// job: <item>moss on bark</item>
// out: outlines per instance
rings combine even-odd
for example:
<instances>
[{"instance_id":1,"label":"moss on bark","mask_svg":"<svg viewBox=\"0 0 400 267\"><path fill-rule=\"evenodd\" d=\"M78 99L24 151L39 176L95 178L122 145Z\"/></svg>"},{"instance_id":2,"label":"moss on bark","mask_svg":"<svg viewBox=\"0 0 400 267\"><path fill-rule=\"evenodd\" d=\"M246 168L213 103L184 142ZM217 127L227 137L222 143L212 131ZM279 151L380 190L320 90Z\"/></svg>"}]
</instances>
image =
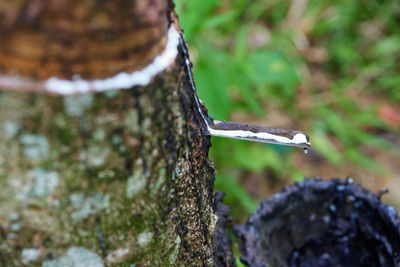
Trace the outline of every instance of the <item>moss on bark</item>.
<instances>
[{"instance_id":1,"label":"moss on bark","mask_svg":"<svg viewBox=\"0 0 400 267\"><path fill-rule=\"evenodd\" d=\"M213 207L214 203L213 192L214 167L208 159L209 137L205 136L195 105L192 91L188 88L185 74L178 58L175 65L159 76L149 86L99 94L58 97L25 92L0 92L0 244L0 262L3 267L23 264L34 266L45 262L49 267L64 261L83 260L79 257L99 256L104 264L113 265L160 266L213 265L213 237L217 220Z\"/></svg>"}]
</instances>

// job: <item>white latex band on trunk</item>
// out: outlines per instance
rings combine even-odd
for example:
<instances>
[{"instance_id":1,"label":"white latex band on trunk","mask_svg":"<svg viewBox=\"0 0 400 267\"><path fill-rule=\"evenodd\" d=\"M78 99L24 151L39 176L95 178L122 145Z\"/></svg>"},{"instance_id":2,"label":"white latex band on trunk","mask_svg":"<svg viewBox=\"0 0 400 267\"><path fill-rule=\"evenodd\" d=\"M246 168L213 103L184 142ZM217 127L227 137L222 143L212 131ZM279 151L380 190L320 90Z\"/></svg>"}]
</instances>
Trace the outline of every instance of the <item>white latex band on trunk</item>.
<instances>
[{"instance_id":1,"label":"white latex band on trunk","mask_svg":"<svg viewBox=\"0 0 400 267\"><path fill-rule=\"evenodd\" d=\"M89 80L91 81L76 79L78 80L62 80L55 77L50 78L45 82L44 86L47 91L57 94L62 95L78 94L92 92L101 92L111 90L124 89L128 89L134 86L143 86L148 85L153 77L164 70L173 63L178 53L179 35L175 27L172 23L168 31L168 37L166 46L162 54L158 55L153 62L142 69L131 73L122 72L108 78L103 79Z\"/></svg>"}]
</instances>

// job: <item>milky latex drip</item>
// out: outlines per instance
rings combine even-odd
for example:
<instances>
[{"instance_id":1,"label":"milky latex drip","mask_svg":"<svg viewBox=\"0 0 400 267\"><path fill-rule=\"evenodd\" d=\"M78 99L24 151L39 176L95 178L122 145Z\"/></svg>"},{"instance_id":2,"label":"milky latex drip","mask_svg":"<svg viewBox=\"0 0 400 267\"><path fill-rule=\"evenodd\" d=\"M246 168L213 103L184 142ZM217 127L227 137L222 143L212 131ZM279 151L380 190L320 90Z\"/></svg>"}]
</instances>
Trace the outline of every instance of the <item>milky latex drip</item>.
<instances>
[{"instance_id":1,"label":"milky latex drip","mask_svg":"<svg viewBox=\"0 0 400 267\"><path fill-rule=\"evenodd\" d=\"M128 89L134 86L143 86L148 85L153 77L167 68L175 59L178 52L177 48L179 43L179 34L176 30L174 25L171 24L168 34L168 40L165 49L162 54L158 55L153 62L141 70L130 73L122 72L108 78L92 80L89 81L80 79L70 80L62 80L55 77L50 78L46 81L44 86L47 91L62 95L77 94L92 92L98 92L121 89Z\"/></svg>"},{"instance_id":2,"label":"milky latex drip","mask_svg":"<svg viewBox=\"0 0 400 267\"><path fill-rule=\"evenodd\" d=\"M256 141L270 143L284 144L288 145L304 147L303 143L304 144L311 144L307 140L306 136L302 133L298 133L291 139L287 137L273 134L265 132L258 132L256 133L251 131L241 130L227 130L213 129L212 126L207 125L210 135L214 136L234 138L241 139Z\"/></svg>"},{"instance_id":3,"label":"milky latex drip","mask_svg":"<svg viewBox=\"0 0 400 267\"><path fill-rule=\"evenodd\" d=\"M266 132L253 132L249 130L239 130L235 129L229 130L224 130L213 128L213 125L209 123L201 107L200 102L198 98L191 69L191 65L186 47L182 35L180 41L181 48L185 57L185 63L190 82L194 95L196 103L198 110L204 121L207 128L208 133L212 136L224 137L238 139L268 143L278 144L301 147L305 149L305 153L307 153L307 149L311 148L311 143L307 140L307 136L302 133L296 133L291 139L285 136L282 136L271 133ZM223 123L224 122L214 121L214 125L215 124ZM244 124L243 126L245 129L246 127Z\"/></svg>"}]
</instances>

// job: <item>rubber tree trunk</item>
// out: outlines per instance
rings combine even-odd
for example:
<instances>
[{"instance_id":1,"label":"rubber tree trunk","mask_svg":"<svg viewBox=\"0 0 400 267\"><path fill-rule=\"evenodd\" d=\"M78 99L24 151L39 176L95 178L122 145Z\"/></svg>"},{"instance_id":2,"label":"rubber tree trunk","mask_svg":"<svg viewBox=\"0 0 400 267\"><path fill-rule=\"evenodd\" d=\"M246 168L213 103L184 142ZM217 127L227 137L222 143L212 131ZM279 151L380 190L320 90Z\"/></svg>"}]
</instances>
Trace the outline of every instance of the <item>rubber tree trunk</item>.
<instances>
[{"instance_id":1,"label":"rubber tree trunk","mask_svg":"<svg viewBox=\"0 0 400 267\"><path fill-rule=\"evenodd\" d=\"M168 29L174 27L179 30L172 3L166 0L140 1L87 1L57 0L12 1L0 0L0 7L0 191L0 266L30 265L61 266L79 264L86 266L119 265L154 266L233 265L230 252L218 251L217 232L218 212L213 190L214 168L208 157L210 141L204 130L184 66L185 62L180 51L167 68L152 77L151 82L144 86L133 86L128 89L74 94L61 96L59 91L46 88L46 79L86 80L103 79L122 72L133 73L142 70L164 51L168 40Z\"/></svg>"}]
</instances>

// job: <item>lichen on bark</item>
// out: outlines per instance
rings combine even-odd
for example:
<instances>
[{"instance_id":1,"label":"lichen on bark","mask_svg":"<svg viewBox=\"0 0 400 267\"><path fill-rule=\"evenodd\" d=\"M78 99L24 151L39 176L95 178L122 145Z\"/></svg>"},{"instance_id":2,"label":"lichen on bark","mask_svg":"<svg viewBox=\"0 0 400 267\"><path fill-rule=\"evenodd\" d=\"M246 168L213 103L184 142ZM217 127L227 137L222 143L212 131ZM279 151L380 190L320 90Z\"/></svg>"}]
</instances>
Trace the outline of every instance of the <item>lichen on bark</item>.
<instances>
[{"instance_id":1,"label":"lichen on bark","mask_svg":"<svg viewBox=\"0 0 400 267\"><path fill-rule=\"evenodd\" d=\"M0 216L1 233L0 260L2 265L28 264L34 266L66 256L71 248L82 247L102 258L103 262L111 265L132 263L137 266L196 265L213 265L213 236L217 220L213 207L213 165L208 159L209 138L205 135L197 115L192 92L188 89L183 71L178 60L174 67L157 77L151 85L108 93L60 97L24 92L10 92L4 91L0 93L0 199L1 203ZM33 253L36 257L26 257Z\"/></svg>"}]
</instances>

